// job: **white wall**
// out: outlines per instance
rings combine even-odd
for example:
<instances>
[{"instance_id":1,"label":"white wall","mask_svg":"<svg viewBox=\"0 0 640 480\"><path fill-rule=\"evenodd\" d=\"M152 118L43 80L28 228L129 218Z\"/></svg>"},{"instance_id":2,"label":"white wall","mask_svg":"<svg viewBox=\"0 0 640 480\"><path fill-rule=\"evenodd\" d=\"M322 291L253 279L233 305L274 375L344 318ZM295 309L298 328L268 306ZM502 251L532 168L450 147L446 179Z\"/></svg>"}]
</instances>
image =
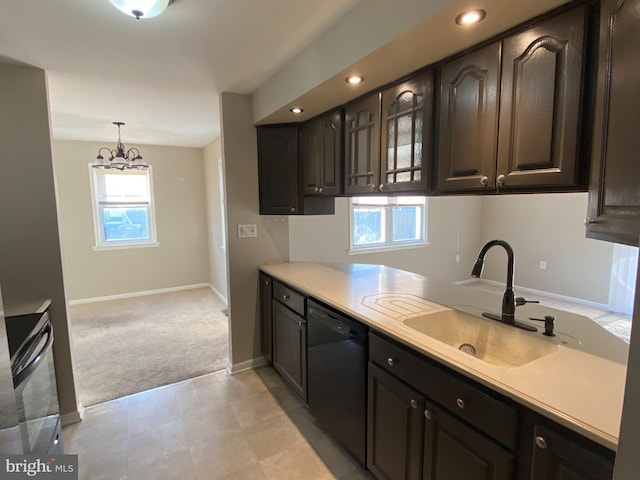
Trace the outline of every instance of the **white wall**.
<instances>
[{"instance_id":1,"label":"white wall","mask_svg":"<svg viewBox=\"0 0 640 480\"><path fill-rule=\"evenodd\" d=\"M112 142L53 141L53 154L59 199L60 232L62 241L68 297L72 300L84 299L205 283L209 282L209 262L203 154L202 149L143 145L137 146L152 169L158 247L93 251L95 245L88 163L94 160L100 146L113 147Z\"/></svg>"},{"instance_id":2,"label":"white wall","mask_svg":"<svg viewBox=\"0 0 640 480\"><path fill-rule=\"evenodd\" d=\"M480 231L480 217L481 201L480 197L469 196L465 197L428 197L428 245L410 249L349 255L347 251L349 247L349 200L345 198L337 198L335 216L292 216L289 220L290 261L303 261L382 264L448 281L456 281L468 279L473 260L477 254ZM460 253L460 263L455 263L456 253Z\"/></svg>"},{"instance_id":3,"label":"white wall","mask_svg":"<svg viewBox=\"0 0 640 480\"><path fill-rule=\"evenodd\" d=\"M261 357L260 349L258 287L258 268L264 261L285 262L289 260L288 236L288 223L259 216L258 187L257 142L250 97L245 95L222 93L220 97L221 113L222 145L227 205L228 247L228 287L230 334L230 360L234 369L249 365L252 360ZM237 238L237 224L256 224L258 236L254 238Z\"/></svg>"},{"instance_id":4,"label":"white wall","mask_svg":"<svg viewBox=\"0 0 640 480\"><path fill-rule=\"evenodd\" d=\"M492 239L503 239L513 247L515 254L515 285L605 304L608 303L609 283L613 248L613 244L585 238L584 221L587 210L587 193L570 193L496 196L482 197L482 214L481 245ZM504 282L506 277L506 254L502 248L494 248L487 254L483 278ZM547 262L546 270L541 270L538 263L542 260Z\"/></svg>"},{"instance_id":5,"label":"white wall","mask_svg":"<svg viewBox=\"0 0 640 480\"><path fill-rule=\"evenodd\" d=\"M224 187L221 183L221 177L220 173L222 160L221 139L217 138L203 149L207 206L208 247L209 251L209 283L215 290L217 294L226 300L228 296L226 247L227 241L226 222L222 214ZM222 181L225 175L222 171Z\"/></svg>"},{"instance_id":6,"label":"white wall","mask_svg":"<svg viewBox=\"0 0 640 480\"><path fill-rule=\"evenodd\" d=\"M54 355L61 413L77 419L77 399L74 382L63 270L60 245L50 134L46 74L42 69L0 63L0 164L2 168L0 175L0 278L6 316L31 312L49 298L53 301L49 311L55 332Z\"/></svg>"}]
</instances>

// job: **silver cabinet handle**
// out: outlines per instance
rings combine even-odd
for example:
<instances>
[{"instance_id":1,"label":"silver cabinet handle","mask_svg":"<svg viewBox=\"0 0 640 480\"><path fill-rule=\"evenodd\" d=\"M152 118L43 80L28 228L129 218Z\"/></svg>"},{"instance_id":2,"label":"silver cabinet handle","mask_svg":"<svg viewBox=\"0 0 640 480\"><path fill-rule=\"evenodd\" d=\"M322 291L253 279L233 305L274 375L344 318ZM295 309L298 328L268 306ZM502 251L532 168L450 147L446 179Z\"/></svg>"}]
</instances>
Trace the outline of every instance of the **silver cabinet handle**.
<instances>
[{"instance_id":1,"label":"silver cabinet handle","mask_svg":"<svg viewBox=\"0 0 640 480\"><path fill-rule=\"evenodd\" d=\"M372 191L376 191L376 186L374 184L370 184L368 185Z\"/></svg>"},{"instance_id":2,"label":"silver cabinet handle","mask_svg":"<svg viewBox=\"0 0 640 480\"><path fill-rule=\"evenodd\" d=\"M486 186L488 183L488 178L487 176L483 176L482 178L481 176L480 183L481 185Z\"/></svg>"},{"instance_id":3,"label":"silver cabinet handle","mask_svg":"<svg viewBox=\"0 0 640 480\"><path fill-rule=\"evenodd\" d=\"M430 420L432 418L432 414L430 410L428 410L428 409L424 411L425 418L428 420Z\"/></svg>"},{"instance_id":4,"label":"silver cabinet handle","mask_svg":"<svg viewBox=\"0 0 640 480\"><path fill-rule=\"evenodd\" d=\"M284 295L282 297L284 301L288 301L290 299L290 295L286 294L282 294Z\"/></svg>"},{"instance_id":5,"label":"silver cabinet handle","mask_svg":"<svg viewBox=\"0 0 640 480\"><path fill-rule=\"evenodd\" d=\"M319 193L320 189L318 187L314 187L314 191L315 193Z\"/></svg>"},{"instance_id":6,"label":"silver cabinet handle","mask_svg":"<svg viewBox=\"0 0 640 480\"><path fill-rule=\"evenodd\" d=\"M418 407L418 404L416 400L415 399L411 399L410 404L413 409L414 407L414 409Z\"/></svg>"},{"instance_id":7,"label":"silver cabinet handle","mask_svg":"<svg viewBox=\"0 0 640 480\"><path fill-rule=\"evenodd\" d=\"M295 213L296 211L297 210L293 207L291 207L290 210L291 213Z\"/></svg>"},{"instance_id":8,"label":"silver cabinet handle","mask_svg":"<svg viewBox=\"0 0 640 480\"><path fill-rule=\"evenodd\" d=\"M318 190L319 193L323 193L324 189L321 187L319 187Z\"/></svg>"},{"instance_id":9,"label":"silver cabinet handle","mask_svg":"<svg viewBox=\"0 0 640 480\"><path fill-rule=\"evenodd\" d=\"M269 285L269 280L266 280L264 281L265 285Z\"/></svg>"},{"instance_id":10,"label":"silver cabinet handle","mask_svg":"<svg viewBox=\"0 0 640 480\"><path fill-rule=\"evenodd\" d=\"M392 357L388 357L387 360L388 365L390 366L394 366L396 363L396 362Z\"/></svg>"},{"instance_id":11,"label":"silver cabinet handle","mask_svg":"<svg viewBox=\"0 0 640 480\"><path fill-rule=\"evenodd\" d=\"M457 406L461 409L464 409L465 407L465 403L463 399L462 398L458 398L456 401Z\"/></svg>"},{"instance_id":12,"label":"silver cabinet handle","mask_svg":"<svg viewBox=\"0 0 640 480\"><path fill-rule=\"evenodd\" d=\"M382 191L384 190L385 186L385 185L381 183L379 186L379 190Z\"/></svg>"},{"instance_id":13,"label":"silver cabinet handle","mask_svg":"<svg viewBox=\"0 0 640 480\"><path fill-rule=\"evenodd\" d=\"M590 218L591 217L586 217L584 223L585 226L598 223L598 221Z\"/></svg>"},{"instance_id":14,"label":"silver cabinet handle","mask_svg":"<svg viewBox=\"0 0 640 480\"><path fill-rule=\"evenodd\" d=\"M537 447L543 450L544 450L547 448L547 444L545 438L541 436L536 436L535 439L535 443Z\"/></svg>"},{"instance_id":15,"label":"silver cabinet handle","mask_svg":"<svg viewBox=\"0 0 640 480\"><path fill-rule=\"evenodd\" d=\"M499 174L496 180L498 185L503 185L505 181L505 176L501 174L500 176Z\"/></svg>"}]
</instances>

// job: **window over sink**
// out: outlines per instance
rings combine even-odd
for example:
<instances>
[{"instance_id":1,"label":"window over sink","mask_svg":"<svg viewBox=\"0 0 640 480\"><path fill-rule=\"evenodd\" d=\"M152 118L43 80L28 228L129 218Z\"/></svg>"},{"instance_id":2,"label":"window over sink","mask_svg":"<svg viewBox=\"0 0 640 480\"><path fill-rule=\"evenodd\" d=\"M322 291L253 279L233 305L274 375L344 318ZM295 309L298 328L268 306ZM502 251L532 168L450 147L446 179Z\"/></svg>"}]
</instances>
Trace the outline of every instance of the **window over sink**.
<instances>
[{"instance_id":1,"label":"window over sink","mask_svg":"<svg viewBox=\"0 0 640 480\"><path fill-rule=\"evenodd\" d=\"M350 198L350 244L349 253L361 253L419 246L427 244L426 233L426 219L427 201L425 196L364 196Z\"/></svg>"},{"instance_id":2,"label":"window over sink","mask_svg":"<svg viewBox=\"0 0 640 480\"><path fill-rule=\"evenodd\" d=\"M153 203L152 174L152 168L141 170L130 170L96 169L89 167L90 171L95 239L94 250L117 248L128 248L158 245L156 237Z\"/></svg>"}]
</instances>

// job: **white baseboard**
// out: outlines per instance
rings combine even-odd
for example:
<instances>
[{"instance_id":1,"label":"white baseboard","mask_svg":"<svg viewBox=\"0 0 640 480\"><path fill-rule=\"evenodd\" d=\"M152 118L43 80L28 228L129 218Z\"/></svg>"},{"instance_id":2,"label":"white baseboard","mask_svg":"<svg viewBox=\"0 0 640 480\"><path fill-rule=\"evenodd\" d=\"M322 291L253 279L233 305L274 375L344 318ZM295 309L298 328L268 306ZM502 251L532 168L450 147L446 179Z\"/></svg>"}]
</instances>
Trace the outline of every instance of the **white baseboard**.
<instances>
[{"instance_id":1,"label":"white baseboard","mask_svg":"<svg viewBox=\"0 0 640 480\"><path fill-rule=\"evenodd\" d=\"M70 306L91 303L114 300L136 297L166 293L181 291L200 288L206 288L210 286L208 283L202 283L200 284L196 284L174 287L134 292L105 296L71 300L68 302Z\"/></svg>"},{"instance_id":2,"label":"white baseboard","mask_svg":"<svg viewBox=\"0 0 640 480\"><path fill-rule=\"evenodd\" d=\"M227 366L227 371L230 375L234 375L266 365L268 363L265 357L261 356L246 361L234 364L230 363Z\"/></svg>"},{"instance_id":3,"label":"white baseboard","mask_svg":"<svg viewBox=\"0 0 640 480\"><path fill-rule=\"evenodd\" d=\"M226 307L228 307L228 299L218 290L211 284L207 284L212 291L225 306Z\"/></svg>"},{"instance_id":4,"label":"white baseboard","mask_svg":"<svg viewBox=\"0 0 640 480\"><path fill-rule=\"evenodd\" d=\"M66 413L60 415L61 423L62 427L76 423L81 422L84 416L84 411L85 409L82 403L78 403L76 411Z\"/></svg>"},{"instance_id":5,"label":"white baseboard","mask_svg":"<svg viewBox=\"0 0 640 480\"><path fill-rule=\"evenodd\" d=\"M576 303L608 311L609 309L607 304L600 303L578 298L567 296L520 286L514 286L514 290L517 290L521 292L525 292L537 295L540 295L564 301ZM476 282L485 283L491 285L504 287L505 286L504 282L495 281L486 279L470 279L457 282L453 282L458 285L468 285Z\"/></svg>"}]
</instances>

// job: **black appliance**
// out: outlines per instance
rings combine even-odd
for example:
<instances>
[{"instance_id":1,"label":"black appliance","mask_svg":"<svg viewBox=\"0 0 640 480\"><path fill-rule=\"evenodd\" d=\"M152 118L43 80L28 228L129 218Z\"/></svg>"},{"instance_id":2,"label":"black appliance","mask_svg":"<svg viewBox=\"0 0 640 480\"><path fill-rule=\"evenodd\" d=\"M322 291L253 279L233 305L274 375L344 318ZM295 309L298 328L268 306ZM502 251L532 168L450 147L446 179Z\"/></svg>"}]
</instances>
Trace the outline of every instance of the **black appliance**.
<instances>
[{"instance_id":1,"label":"black appliance","mask_svg":"<svg viewBox=\"0 0 640 480\"><path fill-rule=\"evenodd\" d=\"M366 440L366 384L367 326L347 317L326 306L309 299L307 306L308 332L308 397L309 411L325 429L329 431L339 443L351 453L364 468L365 464Z\"/></svg>"},{"instance_id":2,"label":"black appliance","mask_svg":"<svg viewBox=\"0 0 640 480\"><path fill-rule=\"evenodd\" d=\"M0 295L0 454L5 455L13 455L22 454L23 450L16 401L16 397L14 391L8 342L4 316L4 311L1 292Z\"/></svg>"},{"instance_id":3,"label":"black appliance","mask_svg":"<svg viewBox=\"0 0 640 480\"><path fill-rule=\"evenodd\" d=\"M52 349L53 341L53 328L47 311L40 313L6 317L6 325L11 363L11 368L24 454L56 454L63 453L63 449L54 362Z\"/></svg>"}]
</instances>

